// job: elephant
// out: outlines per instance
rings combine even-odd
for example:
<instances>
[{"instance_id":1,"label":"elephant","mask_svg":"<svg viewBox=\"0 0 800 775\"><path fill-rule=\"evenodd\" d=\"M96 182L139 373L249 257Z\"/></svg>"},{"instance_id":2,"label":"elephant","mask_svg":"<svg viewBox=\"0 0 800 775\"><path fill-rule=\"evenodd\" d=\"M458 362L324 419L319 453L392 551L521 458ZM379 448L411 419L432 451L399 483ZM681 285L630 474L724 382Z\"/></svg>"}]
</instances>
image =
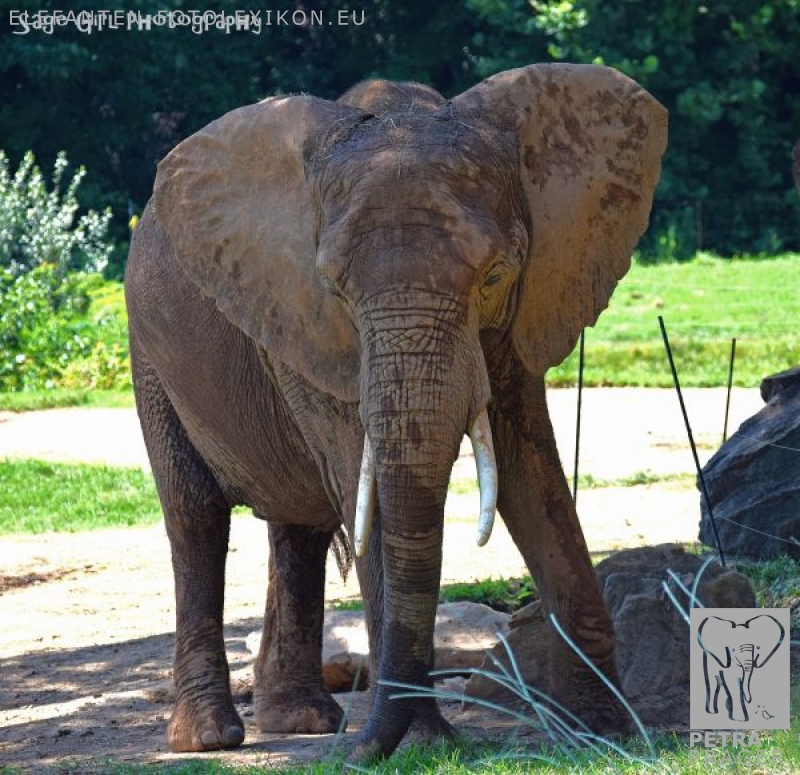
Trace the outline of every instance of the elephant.
<instances>
[{"instance_id":1,"label":"elephant","mask_svg":"<svg viewBox=\"0 0 800 775\"><path fill-rule=\"evenodd\" d=\"M703 650L703 668L706 691L706 712L713 715L719 712L718 703L720 692L724 691L726 696L725 703L729 719L733 721L749 721L748 705L752 702L751 683L754 670L763 666L775 653L783 641L785 634L784 628L776 618L766 613L754 617L741 624L715 616L707 616L698 627L697 638ZM713 689L710 681L713 675L715 685Z\"/></svg>"},{"instance_id":2,"label":"elephant","mask_svg":"<svg viewBox=\"0 0 800 775\"><path fill-rule=\"evenodd\" d=\"M450 473L465 434L474 441L480 490L477 542L485 543L499 510L547 607L602 674L615 683L613 633L557 451L545 397L544 372L569 354L582 328L597 321L646 227L666 141L667 111L639 85L610 67L544 63L498 73L450 100L419 84L367 80L335 102L310 96L274 97L231 111L177 145L158 165L153 194L132 239L125 282L136 403L170 541L176 595L175 704L166 733L173 752L235 747L244 740L244 727L232 704L222 630L224 576L231 507L243 503L266 522L270 549L264 635L255 666L255 721L263 731L323 733L338 729L343 711L322 686L320 659L326 554L333 544L344 561L352 548L364 603L371 654L372 706L351 756L360 761L390 755L411 727L430 739L455 734L431 697L393 699L397 684L431 687L432 643L441 572L444 508ZM566 646L553 663L564 681L558 699L594 728L624 733L631 728L620 703L588 666Z\"/></svg>"}]
</instances>

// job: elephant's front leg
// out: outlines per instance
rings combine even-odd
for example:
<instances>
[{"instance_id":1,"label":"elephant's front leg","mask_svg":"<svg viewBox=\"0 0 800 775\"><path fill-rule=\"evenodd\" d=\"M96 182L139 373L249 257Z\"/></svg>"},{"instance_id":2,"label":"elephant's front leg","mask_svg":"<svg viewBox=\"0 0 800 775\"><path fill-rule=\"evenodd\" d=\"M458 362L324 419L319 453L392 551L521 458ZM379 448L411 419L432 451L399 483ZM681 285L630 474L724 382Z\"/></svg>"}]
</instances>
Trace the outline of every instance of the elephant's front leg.
<instances>
[{"instance_id":1,"label":"elephant's front leg","mask_svg":"<svg viewBox=\"0 0 800 775\"><path fill-rule=\"evenodd\" d=\"M176 642L174 668L176 695L175 707L168 728L168 741L172 751L197 751L238 746L244 739L244 727L234 708L230 692L228 664L225 653L222 624L224 572L230 522L227 513L210 522L191 526L188 536L185 527L176 528L174 519L168 513L167 522L171 543L176 595Z\"/></svg>"},{"instance_id":2,"label":"elephant's front leg","mask_svg":"<svg viewBox=\"0 0 800 775\"><path fill-rule=\"evenodd\" d=\"M175 706L168 727L168 741L172 751L181 752L235 747L244 740L244 727L233 705L223 638L224 577L230 525L230 507L215 478L190 441L154 370L132 343L131 354L140 420L161 502L170 543L176 595L176 642L173 674L176 692Z\"/></svg>"},{"instance_id":3,"label":"elephant's front leg","mask_svg":"<svg viewBox=\"0 0 800 775\"><path fill-rule=\"evenodd\" d=\"M547 614L554 613L563 628L595 665L618 686L614 657L614 634L560 461L546 404L543 378L532 377L516 362L506 390L500 390L492 412L492 422L498 460L499 490L498 507L535 581ZM543 688L579 716L596 731L627 732L631 724L619 703L590 669L548 624L544 643L531 644L547 663L543 673L549 680Z\"/></svg>"},{"instance_id":4,"label":"elephant's front leg","mask_svg":"<svg viewBox=\"0 0 800 775\"><path fill-rule=\"evenodd\" d=\"M259 654L255 666L254 704L257 724L262 731L289 733L334 733L342 723L343 711L323 687L321 654L323 633L325 572L326 558L333 534L310 527L269 523L269 577L264 630Z\"/></svg>"}]
</instances>

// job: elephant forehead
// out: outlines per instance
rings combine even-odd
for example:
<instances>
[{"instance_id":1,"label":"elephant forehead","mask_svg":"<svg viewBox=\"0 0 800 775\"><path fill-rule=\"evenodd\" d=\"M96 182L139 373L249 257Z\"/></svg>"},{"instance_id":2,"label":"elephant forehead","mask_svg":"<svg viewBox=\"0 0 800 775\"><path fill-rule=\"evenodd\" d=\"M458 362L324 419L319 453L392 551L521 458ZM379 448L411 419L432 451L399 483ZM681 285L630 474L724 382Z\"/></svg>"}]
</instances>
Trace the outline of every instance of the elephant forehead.
<instances>
[{"instance_id":1,"label":"elephant forehead","mask_svg":"<svg viewBox=\"0 0 800 775\"><path fill-rule=\"evenodd\" d=\"M495 137L459 122L430 116L403 115L377 118L354 127L344 138L331 143L321 157L317 170L322 200L328 207L336 207L339 199L349 200L355 192L364 191L371 196L383 191L398 196L415 197L417 202L432 204L446 194L473 207L481 203L492 207L507 196L509 174L513 168L510 151L500 137Z\"/></svg>"}]
</instances>

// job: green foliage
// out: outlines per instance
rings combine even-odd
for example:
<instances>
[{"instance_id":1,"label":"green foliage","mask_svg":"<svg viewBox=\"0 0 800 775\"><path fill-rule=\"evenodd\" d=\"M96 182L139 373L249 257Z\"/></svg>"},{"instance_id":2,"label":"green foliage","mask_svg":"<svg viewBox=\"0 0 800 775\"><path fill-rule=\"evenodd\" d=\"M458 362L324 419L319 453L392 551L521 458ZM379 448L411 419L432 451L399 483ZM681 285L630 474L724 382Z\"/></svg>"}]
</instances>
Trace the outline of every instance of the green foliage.
<instances>
[{"instance_id":1,"label":"green foliage","mask_svg":"<svg viewBox=\"0 0 800 775\"><path fill-rule=\"evenodd\" d=\"M54 388L43 390L5 393L0 391L0 411L22 412L67 407L134 408L135 402L132 390L104 390L74 389L70 390Z\"/></svg>"},{"instance_id":2,"label":"green foliage","mask_svg":"<svg viewBox=\"0 0 800 775\"><path fill-rule=\"evenodd\" d=\"M800 561L784 555L771 560L760 562L742 560L736 561L736 569L746 575L752 582L758 606L767 608L778 607L791 609L792 638L796 638L800 632Z\"/></svg>"},{"instance_id":3,"label":"green foliage","mask_svg":"<svg viewBox=\"0 0 800 775\"><path fill-rule=\"evenodd\" d=\"M535 597L535 587L531 578L525 578L476 580L472 582L460 582L443 585L440 589L439 603L449 603L466 601L484 604L497 611L512 613L533 601ZM330 607L335 610L356 611L363 610L363 601L359 598L353 599L338 599L330 601Z\"/></svg>"},{"instance_id":4,"label":"green foliage","mask_svg":"<svg viewBox=\"0 0 800 775\"><path fill-rule=\"evenodd\" d=\"M117 388L130 386L130 369L124 333L124 320L115 309L95 317L91 315L92 293L100 288L103 282L101 277L80 272L68 273L55 264L43 264L15 277L8 269L0 270L0 391L42 390L59 386L70 388Z\"/></svg>"},{"instance_id":5,"label":"green foliage","mask_svg":"<svg viewBox=\"0 0 800 775\"><path fill-rule=\"evenodd\" d=\"M471 62L477 76L546 59L604 64L620 69L650 90L670 111L669 143L649 229L639 248L648 260L687 259L703 248L725 255L800 250L800 199L790 177L791 149L799 138L800 102L785 99L798 91L797 62L800 55L800 7L796 0L735 0L713 3L697 0L675 3L604 2L600 0L467 0L467 6L477 14L480 31L475 33Z\"/></svg>"},{"instance_id":6,"label":"green foliage","mask_svg":"<svg viewBox=\"0 0 800 775\"><path fill-rule=\"evenodd\" d=\"M79 194L90 207L113 206L117 241L128 237L129 201L140 211L150 194L157 161L179 141L226 111L272 94L304 92L331 99L362 78L375 76L426 81L450 97L496 71L548 60L606 63L638 79L671 111L670 142L650 230L641 248L650 258L691 254L702 248L725 254L800 249L800 202L790 177L790 156L800 122L800 101L786 98L798 91L797 62L800 58L800 9L796 0L688 0L678 3L603 2L599 0L445 0L441 2L365 0L356 9L364 12L364 25L265 26L260 35L211 31L199 35L186 28L155 27L148 32L112 31L84 34L68 24L49 35L39 32L7 37L0 51L0 134L12 159L19 161L29 147L50 163L62 148L91 169L93 180ZM184 0L109 0L105 8L143 13L186 8ZM343 6L333 0L319 0L311 5L330 20ZM93 0L73 0L70 11L97 10ZM59 0L40 0L36 10L51 11L60 8ZM117 253L111 270L119 276L122 260Z\"/></svg>"},{"instance_id":7,"label":"green foliage","mask_svg":"<svg viewBox=\"0 0 800 775\"><path fill-rule=\"evenodd\" d=\"M473 582L461 582L443 585L440 590L440 603L445 603L465 601L484 604L495 610L508 613L512 613L533 601L535 597L535 587L531 577L526 578L477 580Z\"/></svg>"},{"instance_id":8,"label":"green foliage","mask_svg":"<svg viewBox=\"0 0 800 775\"><path fill-rule=\"evenodd\" d=\"M110 209L101 215L91 210L75 219L79 207L76 194L86 171L81 167L63 189L63 178L68 166L66 154L61 151L56 157L52 179L52 189L48 189L32 152L26 152L16 172L11 175L7 155L0 149L0 269L4 269L15 278L43 264L57 265L62 271L73 270L96 272L104 268L112 249L107 240L107 230L111 215Z\"/></svg>"},{"instance_id":9,"label":"green foliage","mask_svg":"<svg viewBox=\"0 0 800 775\"><path fill-rule=\"evenodd\" d=\"M31 152L26 153L15 174L10 174L8 158L0 150L0 391L47 389L55 386L108 388L129 385L127 355L118 307L91 318L92 294L103 284L99 275L112 251L106 235L111 212L101 215L92 210L76 218L78 210L77 191L85 173L78 169L64 189L63 182L68 163L64 153L58 154L49 191Z\"/></svg>"},{"instance_id":10,"label":"green foliage","mask_svg":"<svg viewBox=\"0 0 800 775\"><path fill-rule=\"evenodd\" d=\"M152 477L141 469L87 465L59 464L36 460L0 460L0 533L39 533L51 531L72 532L102 528L155 523L160 518L161 512Z\"/></svg>"},{"instance_id":11,"label":"green foliage","mask_svg":"<svg viewBox=\"0 0 800 775\"><path fill-rule=\"evenodd\" d=\"M83 320L88 309L89 301L84 275L66 275L54 264L44 264L17 276L7 269L0 271L0 388L5 391L30 389L54 386L56 379L73 359L87 355L91 350L92 341Z\"/></svg>"}]
</instances>

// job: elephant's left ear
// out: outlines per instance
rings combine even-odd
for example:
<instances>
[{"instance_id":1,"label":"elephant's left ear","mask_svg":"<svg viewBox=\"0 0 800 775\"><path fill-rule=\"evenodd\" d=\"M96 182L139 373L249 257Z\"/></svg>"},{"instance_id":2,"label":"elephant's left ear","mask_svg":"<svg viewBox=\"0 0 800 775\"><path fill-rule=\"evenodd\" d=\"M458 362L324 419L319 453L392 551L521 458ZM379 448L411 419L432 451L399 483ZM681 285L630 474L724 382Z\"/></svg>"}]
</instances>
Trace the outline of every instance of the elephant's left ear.
<instances>
[{"instance_id":1,"label":"elephant's left ear","mask_svg":"<svg viewBox=\"0 0 800 775\"><path fill-rule=\"evenodd\" d=\"M519 306L513 326L513 339L520 358L533 373L542 374L570 354L583 327L594 324L618 282L630 266L630 257L647 224L667 137L667 111L635 82L613 69L592 65L543 64L507 71L488 79L452 100L453 113L475 124L488 124L515 134L519 151L519 169L532 221L532 236Z\"/></svg>"},{"instance_id":2,"label":"elephant's left ear","mask_svg":"<svg viewBox=\"0 0 800 775\"><path fill-rule=\"evenodd\" d=\"M356 331L339 302L324 290L317 273L315 234L317 219L311 183L306 176L306 160L318 151L333 127L358 122L363 114L354 108L311 97L274 98L230 112L179 144L159 165L153 196L157 216L184 271L205 295L213 299L223 314L265 349L270 356L286 363L317 387L347 401L359 400L360 345Z\"/></svg>"}]
</instances>

